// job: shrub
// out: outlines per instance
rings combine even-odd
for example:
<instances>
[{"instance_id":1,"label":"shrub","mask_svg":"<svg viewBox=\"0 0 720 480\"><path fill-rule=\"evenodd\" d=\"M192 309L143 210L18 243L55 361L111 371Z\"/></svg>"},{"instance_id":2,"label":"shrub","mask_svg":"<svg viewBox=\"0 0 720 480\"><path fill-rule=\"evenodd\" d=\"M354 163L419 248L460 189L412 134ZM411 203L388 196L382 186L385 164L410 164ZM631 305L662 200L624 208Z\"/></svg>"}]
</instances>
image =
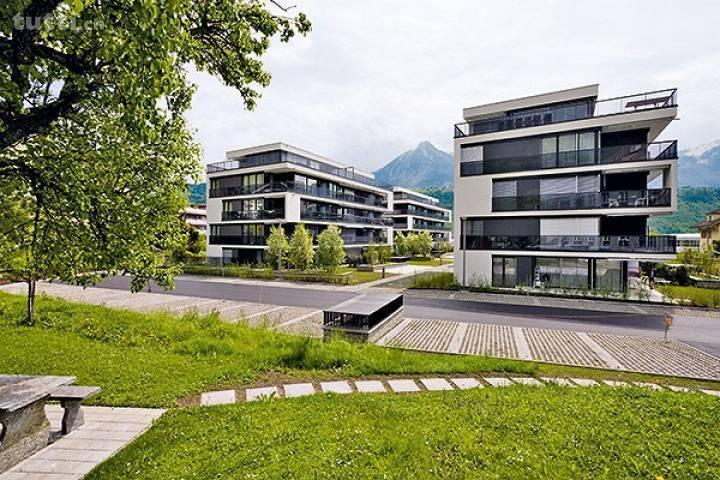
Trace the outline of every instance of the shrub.
<instances>
[{"instance_id":1,"label":"shrub","mask_svg":"<svg viewBox=\"0 0 720 480\"><path fill-rule=\"evenodd\" d=\"M442 273L429 273L412 276L412 288L423 289L442 289L446 290L451 289L457 289L458 285L455 281L453 273Z\"/></svg>"},{"instance_id":2,"label":"shrub","mask_svg":"<svg viewBox=\"0 0 720 480\"><path fill-rule=\"evenodd\" d=\"M407 256L410 254L408 242L407 237L401 232L397 232L395 235L395 251L396 255L401 256Z\"/></svg>"},{"instance_id":3,"label":"shrub","mask_svg":"<svg viewBox=\"0 0 720 480\"><path fill-rule=\"evenodd\" d=\"M367 248L364 255L366 263L370 265L374 265L377 264L379 259L378 248L375 244L370 244Z\"/></svg>"}]
</instances>

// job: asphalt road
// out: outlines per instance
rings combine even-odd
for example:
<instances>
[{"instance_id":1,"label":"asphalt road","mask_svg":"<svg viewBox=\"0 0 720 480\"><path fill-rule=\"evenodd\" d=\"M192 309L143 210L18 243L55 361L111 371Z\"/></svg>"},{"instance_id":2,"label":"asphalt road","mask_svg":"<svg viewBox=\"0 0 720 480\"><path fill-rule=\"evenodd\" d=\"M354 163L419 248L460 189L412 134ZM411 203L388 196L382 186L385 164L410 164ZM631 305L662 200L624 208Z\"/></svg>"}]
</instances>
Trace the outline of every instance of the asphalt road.
<instances>
[{"instance_id":1,"label":"asphalt road","mask_svg":"<svg viewBox=\"0 0 720 480\"><path fill-rule=\"evenodd\" d=\"M622 335L662 336L664 331L664 316L638 313L618 313L603 311L603 303L598 301L598 310L578 309L435 299L406 295L404 313L408 317L459 321L465 322L580 331ZM359 295L361 293L332 289L290 287L256 284L252 285L182 279L176 279L176 289L168 292L157 286L151 287L153 292L218 299L222 299L311 308L325 309ZM675 316L670 337L687 343L701 350L720 358L720 318L688 317ZM129 277L114 277L103 282L98 287L129 290Z\"/></svg>"}]
</instances>

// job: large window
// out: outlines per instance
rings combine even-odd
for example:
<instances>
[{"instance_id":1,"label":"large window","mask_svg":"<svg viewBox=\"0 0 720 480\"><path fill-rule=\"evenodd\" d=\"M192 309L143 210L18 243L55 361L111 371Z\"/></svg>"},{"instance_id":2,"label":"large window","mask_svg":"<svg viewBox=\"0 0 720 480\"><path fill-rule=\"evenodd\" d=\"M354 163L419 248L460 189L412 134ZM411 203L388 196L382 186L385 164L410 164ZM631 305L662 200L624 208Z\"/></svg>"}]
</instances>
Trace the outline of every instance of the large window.
<instances>
[{"instance_id":1,"label":"large window","mask_svg":"<svg viewBox=\"0 0 720 480\"><path fill-rule=\"evenodd\" d=\"M492 287L513 288L516 286L516 257L494 257L492 259Z\"/></svg>"},{"instance_id":2,"label":"large window","mask_svg":"<svg viewBox=\"0 0 720 480\"><path fill-rule=\"evenodd\" d=\"M584 289L589 287L588 267L589 263L589 259L579 258L565 258L537 257L536 276L539 280L542 286L546 288L559 288Z\"/></svg>"},{"instance_id":3,"label":"large window","mask_svg":"<svg viewBox=\"0 0 720 480\"><path fill-rule=\"evenodd\" d=\"M595 288L599 290L616 291L621 291L624 289L623 266L623 260L597 259L595 266Z\"/></svg>"}]
</instances>

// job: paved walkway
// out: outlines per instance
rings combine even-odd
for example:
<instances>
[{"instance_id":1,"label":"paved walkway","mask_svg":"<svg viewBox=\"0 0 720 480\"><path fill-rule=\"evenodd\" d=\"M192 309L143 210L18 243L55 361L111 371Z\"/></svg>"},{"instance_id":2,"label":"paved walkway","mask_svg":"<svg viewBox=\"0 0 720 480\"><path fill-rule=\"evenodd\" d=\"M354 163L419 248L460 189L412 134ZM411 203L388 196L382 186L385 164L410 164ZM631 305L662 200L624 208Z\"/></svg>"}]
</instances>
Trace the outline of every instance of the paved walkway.
<instances>
[{"instance_id":1,"label":"paved walkway","mask_svg":"<svg viewBox=\"0 0 720 480\"><path fill-rule=\"evenodd\" d=\"M532 360L567 365L600 368L703 379L720 380L720 360L681 342L653 337L589 333L565 330L530 328L414 318L405 318L399 325L378 340L378 344L393 347L442 353L480 355L513 359Z\"/></svg>"},{"instance_id":2,"label":"paved walkway","mask_svg":"<svg viewBox=\"0 0 720 480\"><path fill-rule=\"evenodd\" d=\"M163 414L164 410L154 409L95 407L83 407L85 422L83 426L62 437L54 443L0 475L0 480L77 480L82 478L96 466L117 452L150 427L154 421ZM53 431L59 431L63 410L59 405L47 405L46 412Z\"/></svg>"},{"instance_id":3,"label":"paved walkway","mask_svg":"<svg viewBox=\"0 0 720 480\"><path fill-rule=\"evenodd\" d=\"M548 384L567 387L605 387L614 388L625 387L648 388L659 391L671 391L693 393L702 393L720 397L720 391L710 390L695 390L684 387L641 382L628 383L619 381L570 378L543 377L539 379L531 377L475 377L470 376L449 378L433 377L415 379L409 378L404 379L390 378L367 380L351 380L347 379L310 383L301 383L274 385L236 390L215 391L203 393L200 398L200 405L205 406L222 405L276 398L290 398L325 393L343 394L362 393L394 393L398 394L437 391L448 391L490 387L508 387L519 385L542 387Z\"/></svg>"}]
</instances>

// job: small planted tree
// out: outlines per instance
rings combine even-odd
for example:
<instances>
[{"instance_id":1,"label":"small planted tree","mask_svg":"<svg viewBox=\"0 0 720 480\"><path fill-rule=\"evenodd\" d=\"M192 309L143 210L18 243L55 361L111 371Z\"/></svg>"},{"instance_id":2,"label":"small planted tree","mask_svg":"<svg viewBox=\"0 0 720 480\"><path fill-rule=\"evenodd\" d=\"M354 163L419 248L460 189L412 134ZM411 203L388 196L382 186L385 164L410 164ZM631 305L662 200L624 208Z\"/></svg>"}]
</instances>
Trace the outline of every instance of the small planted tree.
<instances>
[{"instance_id":1,"label":"small planted tree","mask_svg":"<svg viewBox=\"0 0 720 480\"><path fill-rule=\"evenodd\" d=\"M293 233L289 246L289 252L288 256L289 262L295 269L302 270L308 270L313 264L314 252L313 250L312 237L303 224L298 224Z\"/></svg>"},{"instance_id":2,"label":"small planted tree","mask_svg":"<svg viewBox=\"0 0 720 480\"><path fill-rule=\"evenodd\" d=\"M318 235L318 246L316 254L316 263L319 268L325 269L331 273L335 273L344 260L345 254L344 242L339 230L336 226L332 225Z\"/></svg>"},{"instance_id":3,"label":"small planted tree","mask_svg":"<svg viewBox=\"0 0 720 480\"><path fill-rule=\"evenodd\" d=\"M383 264L388 263L392 254L392 247L389 245L380 245L377 250L378 252L378 259L379 263Z\"/></svg>"},{"instance_id":4,"label":"small planted tree","mask_svg":"<svg viewBox=\"0 0 720 480\"><path fill-rule=\"evenodd\" d=\"M409 255L408 240L406 236L403 232L397 232L395 235L395 251L398 256L405 256Z\"/></svg>"},{"instance_id":5,"label":"small planted tree","mask_svg":"<svg viewBox=\"0 0 720 480\"><path fill-rule=\"evenodd\" d=\"M377 264L379 259L378 246L374 244L370 244L367 248L365 252L365 262L370 265L374 265Z\"/></svg>"},{"instance_id":6,"label":"small planted tree","mask_svg":"<svg viewBox=\"0 0 720 480\"><path fill-rule=\"evenodd\" d=\"M409 249L414 256L428 257L432 250L433 242L432 237L429 232L425 231L420 231L422 232L410 234L408 238Z\"/></svg>"},{"instance_id":7,"label":"small planted tree","mask_svg":"<svg viewBox=\"0 0 720 480\"><path fill-rule=\"evenodd\" d=\"M269 234L266 240L266 244L268 248L266 252L266 260L269 265L280 270L285 263L289 252L289 245L286 237L284 228L281 226L272 226Z\"/></svg>"}]
</instances>

